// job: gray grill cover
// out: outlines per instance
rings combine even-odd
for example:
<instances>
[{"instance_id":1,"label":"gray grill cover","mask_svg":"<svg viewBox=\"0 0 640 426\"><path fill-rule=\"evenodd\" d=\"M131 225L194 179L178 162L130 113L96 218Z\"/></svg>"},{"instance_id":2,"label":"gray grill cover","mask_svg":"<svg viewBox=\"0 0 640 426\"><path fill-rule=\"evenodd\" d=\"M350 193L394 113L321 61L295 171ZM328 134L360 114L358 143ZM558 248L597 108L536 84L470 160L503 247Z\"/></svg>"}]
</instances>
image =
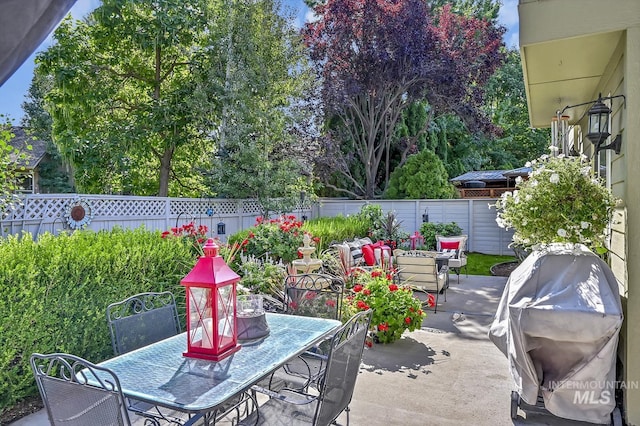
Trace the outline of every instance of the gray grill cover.
<instances>
[{"instance_id":1,"label":"gray grill cover","mask_svg":"<svg viewBox=\"0 0 640 426\"><path fill-rule=\"evenodd\" d=\"M616 279L607 264L582 245L571 246L553 244L546 249L532 252L509 277L488 336L508 359L516 389L526 404L535 405L539 392L543 396L545 408L554 415L564 418L595 423L609 423L611 413L615 406L615 370L618 333L624 319Z\"/></svg>"}]
</instances>

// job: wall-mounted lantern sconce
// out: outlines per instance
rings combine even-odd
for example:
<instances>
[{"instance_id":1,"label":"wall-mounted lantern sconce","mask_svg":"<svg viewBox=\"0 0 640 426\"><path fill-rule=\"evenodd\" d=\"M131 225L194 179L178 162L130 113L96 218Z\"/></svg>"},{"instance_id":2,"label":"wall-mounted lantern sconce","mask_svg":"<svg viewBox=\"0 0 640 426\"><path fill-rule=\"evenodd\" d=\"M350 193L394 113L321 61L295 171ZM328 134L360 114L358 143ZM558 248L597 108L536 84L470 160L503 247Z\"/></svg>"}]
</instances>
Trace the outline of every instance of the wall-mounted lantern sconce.
<instances>
[{"instance_id":1,"label":"wall-mounted lantern sconce","mask_svg":"<svg viewBox=\"0 0 640 426\"><path fill-rule=\"evenodd\" d=\"M429 222L428 208L425 208L425 212L422 215L422 222L425 223Z\"/></svg>"},{"instance_id":2,"label":"wall-mounted lantern sconce","mask_svg":"<svg viewBox=\"0 0 640 426\"><path fill-rule=\"evenodd\" d=\"M606 145L602 145L610 135L609 130L609 118L612 111L603 101L623 97L623 105L626 105L626 97L623 95L619 95L603 98L600 93L598 99L591 101L575 105L566 106L562 110L557 112L557 116L561 117L566 110L572 108L592 104L588 111L588 132L586 136L592 143L595 148L595 154L602 150L613 149L617 155L620 153L622 140L621 134L617 135L613 142Z\"/></svg>"}]
</instances>

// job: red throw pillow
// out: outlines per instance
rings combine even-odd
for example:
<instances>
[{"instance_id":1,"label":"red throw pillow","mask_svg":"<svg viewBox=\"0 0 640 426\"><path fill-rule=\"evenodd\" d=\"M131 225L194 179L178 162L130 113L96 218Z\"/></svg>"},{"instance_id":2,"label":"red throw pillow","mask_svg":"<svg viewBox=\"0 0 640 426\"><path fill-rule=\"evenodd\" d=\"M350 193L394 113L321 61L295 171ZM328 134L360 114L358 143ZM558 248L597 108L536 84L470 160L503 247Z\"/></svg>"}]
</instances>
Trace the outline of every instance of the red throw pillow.
<instances>
[{"instance_id":1,"label":"red throw pillow","mask_svg":"<svg viewBox=\"0 0 640 426\"><path fill-rule=\"evenodd\" d=\"M383 244L383 242L381 241L377 241L377 242L371 245L373 249L381 247Z\"/></svg>"},{"instance_id":2,"label":"red throw pillow","mask_svg":"<svg viewBox=\"0 0 640 426\"><path fill-rule=\"evenodd\" d=\"M440 244L440 249L443 250L448 249L452 249L456 250L459 249L460 242L458 241L441 241Z\"/></svg>"},{"instance_id":3,"label":"red throw pillow","mask_svg":"<svg viewBox=\"0 0 640 426\"><path fill-rule=\"evenodd\" d=\"M367 244L367 245L362 246L362 252L365 263L369 266L371 266L375 265L376 261L374 253L374 249L371 245Z\"/></svg>"}]
</instances>

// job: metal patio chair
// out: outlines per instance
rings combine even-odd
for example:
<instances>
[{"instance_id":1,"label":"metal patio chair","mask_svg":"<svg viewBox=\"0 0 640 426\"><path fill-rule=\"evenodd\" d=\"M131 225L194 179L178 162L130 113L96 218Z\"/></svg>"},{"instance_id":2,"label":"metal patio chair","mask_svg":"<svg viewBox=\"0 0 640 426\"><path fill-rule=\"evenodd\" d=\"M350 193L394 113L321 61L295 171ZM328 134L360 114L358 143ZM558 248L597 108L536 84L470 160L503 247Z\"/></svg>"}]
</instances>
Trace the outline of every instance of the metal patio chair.
<instances>
[{"instance_id":1,"label":"metal patio chair","mask_svg":"<svg viewBox=\"0 0 640 426\"><path fill-rule=\"evenodd\" d=\"M29 360L45 407L52 426L72 426L107 425L130 426L131 424L118 378L111 370L101 367L79 357L73 355L61 353L45 354L34 353ZM88 380L100 385L88 385Z\"/></svg>"},{"instance_id":2,"label":"metal patio chair","mask_svg":"<svg viewBox=\"0 0 640 426\"><path fill-rule=\"evenodd\" d=\"M255 391L262 392L270 397L258 410L239 423L242 425L300 425L304 424L315 425L328 425L335 421L342 412L346 410L346 420L349 425L349 408L359 370L363 352L365 340L371 320L372 310L368 310L357 313L335 333L330 341L329 350L325 373L319 382L317 392L312 393L302 392L286 389L279 392L275 392L262 388L254 387Z\"/></svg>"},{"instance_id":3,"label":"metal patio chair","mask_svg":"<svg viewBox=\"0 0 640 426\"><path fill-rule=\"evenodd\" d=\"M133 295L121 301L110 304L106 310L107 321L111 335L112 344L115 355L119 355L179 334L181 330L174 295L170 292L150 292ZM127 398L129 410L147 419L145 423L160 425L162 421L172 424L182 424L184 419L165 412L158 407L148 403L130 398Z\"/></svg>"}]
</instances>

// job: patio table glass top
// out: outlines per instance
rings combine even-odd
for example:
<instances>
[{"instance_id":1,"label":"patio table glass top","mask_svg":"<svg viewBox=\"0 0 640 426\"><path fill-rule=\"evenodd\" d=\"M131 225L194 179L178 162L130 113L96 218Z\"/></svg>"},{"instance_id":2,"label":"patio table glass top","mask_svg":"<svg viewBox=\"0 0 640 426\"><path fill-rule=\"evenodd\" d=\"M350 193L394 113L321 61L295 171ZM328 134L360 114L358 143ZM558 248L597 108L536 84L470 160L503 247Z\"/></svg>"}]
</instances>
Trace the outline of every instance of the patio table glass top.
<instances>
[{"instance_id":1,"label":"patio table glass top","mask_svg":"<svg viewBox=\"0 0 640 426\"><path fill-rule=\"evenodd\" d=\"M342 322L336 320L269 313L266 316L270 331L269 335L255 342L244 342L240 350L218 362L185 357L183 353L187 347L186 332L100 363L104 367L111 369L119 378L123 392L126 396L187 413L202 413L214 410L228 400L240 394L251 386L339 328Z\"/></svg>"}]
</instances>

